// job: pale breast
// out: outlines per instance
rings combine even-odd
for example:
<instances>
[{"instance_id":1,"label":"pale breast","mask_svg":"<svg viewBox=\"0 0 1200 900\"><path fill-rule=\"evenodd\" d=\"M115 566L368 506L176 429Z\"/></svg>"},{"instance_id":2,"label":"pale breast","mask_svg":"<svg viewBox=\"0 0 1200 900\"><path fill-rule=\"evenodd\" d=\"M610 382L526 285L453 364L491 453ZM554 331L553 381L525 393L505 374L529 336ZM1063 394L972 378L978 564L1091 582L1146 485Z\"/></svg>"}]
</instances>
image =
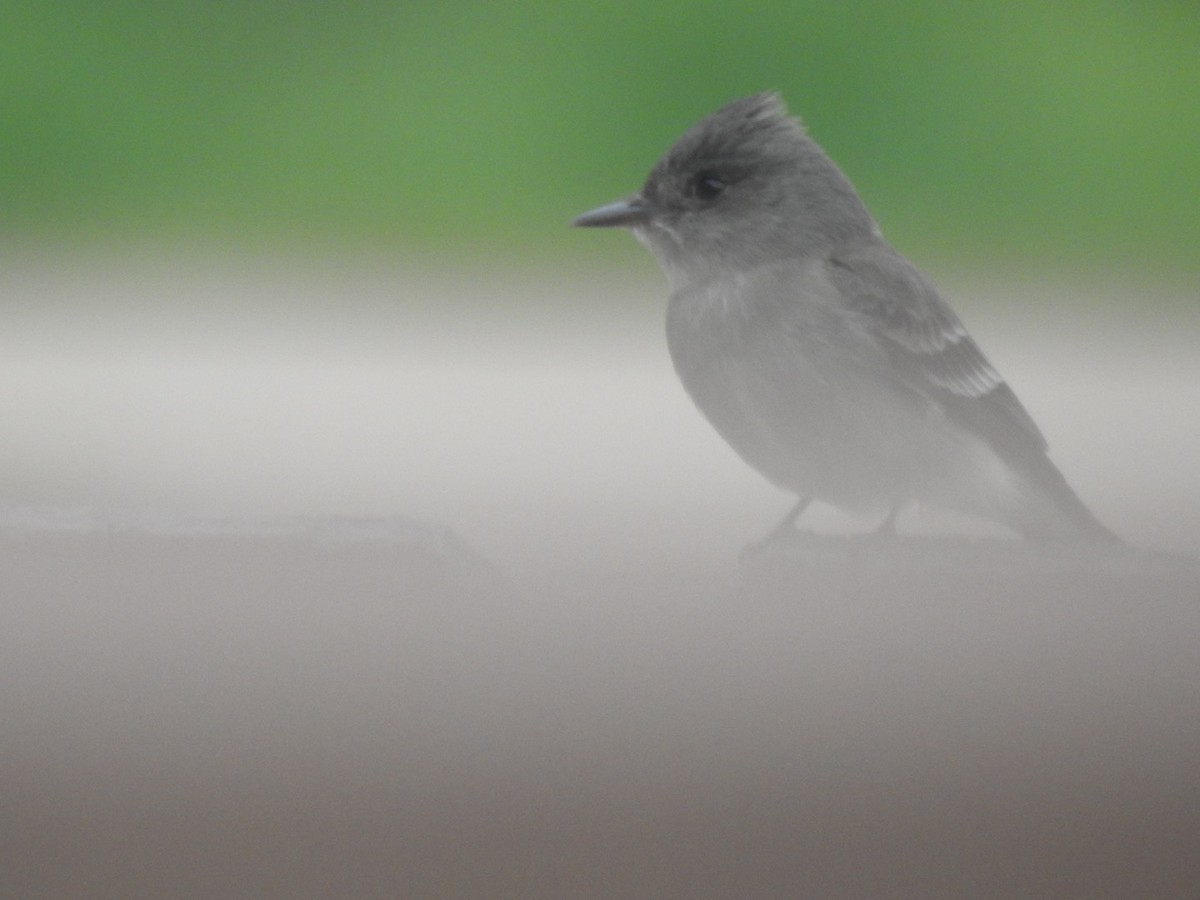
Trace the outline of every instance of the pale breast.
<instances>
[{"instance_id":1,"label":"pale breast","mask_svg":"<svg viewBox=\"0 0 1200 900\"><path fill-rule=\"evenodd\" d=\"M890 380L884 351L853 314L841 307L820 266L790 263L675 292L667 308L667 340L674 365L689 395L726 441L752 466L773 482L792 491L851 508L883 507L914 494L945 464L948 426L932 403Z\"/></svg>"}]
</instances>

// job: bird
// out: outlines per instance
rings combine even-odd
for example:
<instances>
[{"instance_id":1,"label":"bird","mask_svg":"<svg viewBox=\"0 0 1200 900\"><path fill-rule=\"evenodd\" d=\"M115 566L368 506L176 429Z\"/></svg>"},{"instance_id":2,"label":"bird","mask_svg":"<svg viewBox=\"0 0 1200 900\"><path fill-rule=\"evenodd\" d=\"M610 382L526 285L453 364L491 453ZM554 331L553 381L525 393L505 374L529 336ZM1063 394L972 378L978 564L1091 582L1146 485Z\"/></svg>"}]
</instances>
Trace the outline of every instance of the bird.
<instances>
[{"instance_id":1,"label":"bird","mask_svg":"<svg viewBox=\"0 0 1200 900\"><path fill-rule=\"evenodd\" d=\"M687 394L724 440L757 472L798 499L762 544L790 533L811 502L820 501L854 513L881 515L877 534L895 533L896 516L911 504L959 511L995 521L1024 538L1045 542L1120 543L1120 539L1089 510L1051 460L1043 433L928 277L889 244L850 181L810 136L777 92L766 91L730 102L688 128L654 165L639 191L576 217L575 227L626 227L655 257L670 284L665 330L670 358Z\"/></svg>"}]
</instances>

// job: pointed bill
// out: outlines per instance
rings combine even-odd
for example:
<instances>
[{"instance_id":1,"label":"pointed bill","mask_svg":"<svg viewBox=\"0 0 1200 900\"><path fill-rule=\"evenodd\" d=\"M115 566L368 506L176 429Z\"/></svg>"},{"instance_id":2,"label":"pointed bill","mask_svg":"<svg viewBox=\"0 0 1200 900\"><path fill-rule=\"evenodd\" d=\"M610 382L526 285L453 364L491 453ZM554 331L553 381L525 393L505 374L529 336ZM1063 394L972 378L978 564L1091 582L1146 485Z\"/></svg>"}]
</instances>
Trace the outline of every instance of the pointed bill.
<instances>
[{"instance_id":1,"label":"pointed bill","mask_svg":"<svg viewBox=\"0 0 1200 900\"><path fill-rule=\"evenodd\" d=\"M616 201L586 212L573 220L571 224L576 227L632 227L646 222L651 214L649 208L641 196L636 195Z\"/></svg>"}]
</instances>

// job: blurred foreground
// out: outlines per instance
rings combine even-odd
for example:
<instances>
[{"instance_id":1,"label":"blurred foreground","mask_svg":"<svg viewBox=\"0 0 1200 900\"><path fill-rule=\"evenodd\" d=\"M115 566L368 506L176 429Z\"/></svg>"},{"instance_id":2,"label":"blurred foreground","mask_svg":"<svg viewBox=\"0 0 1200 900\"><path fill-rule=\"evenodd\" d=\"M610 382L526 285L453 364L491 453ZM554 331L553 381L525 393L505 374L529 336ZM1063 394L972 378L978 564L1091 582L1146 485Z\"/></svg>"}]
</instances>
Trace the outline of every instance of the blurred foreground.
<instances>
[{"instance_id":1,"label":"blurred foreground","mask_svg":"<svg viewBox=\"0 0 1200 900\"><path fill-rule=\"evenodd\" d=\"M910 515L902 531L965 530L981 539L909 537L886 546L805 536L748 566L737 565L737 550L771 526L789 502L746 469L693 412L671 374L661 336L661 284L594 277L533 281L407 276L381 268L25 265L5 272L1 411L9 431L0 537L0 784L0 893L25 896L1190 896L1199 880L1200 576L1191 562L1158 556L1055 553L986 538L988 526ZM1149 315L1145 296L1125 309L1051 289L1007 319L971 306L1009 290L943 287L1050 438L1055 458L1092 509L1133 544L1200 554L1200 366L1195 313ZM805 524L827 532L869 527L821 509Z\"/></svg>"}]
</instances>

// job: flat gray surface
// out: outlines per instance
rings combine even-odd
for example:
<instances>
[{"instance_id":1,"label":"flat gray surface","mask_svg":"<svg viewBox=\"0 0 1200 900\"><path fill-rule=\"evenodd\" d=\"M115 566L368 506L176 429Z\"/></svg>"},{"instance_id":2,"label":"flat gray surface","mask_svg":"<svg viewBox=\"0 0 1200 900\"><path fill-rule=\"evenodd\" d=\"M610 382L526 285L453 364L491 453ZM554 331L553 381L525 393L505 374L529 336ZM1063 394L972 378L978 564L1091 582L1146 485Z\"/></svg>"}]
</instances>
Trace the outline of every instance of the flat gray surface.
<instances>
[{"instance_id":1,"label":"flat gray surface","mask_svg":"<svg viewBox=\"0 0 1200 900\"><path fill-rule=\"evenodd\" d=\"M656 307L613 321L519 310L504 317L481 302L493 285L365 281L346 296L377 298L336 316L316 301L346 277L139 274L8 276L15 307L0 365L10 387L0 411L13 425L0 532L0 894L24 897L761 897L822 896L1193 897L1200 880L1200 579L1193 563L1149 553L1052 552L997 540L908 536L890 543L801 536L742 566L736 555L787 507L711 435L669 377ZM1200 551L1196 368L1190 320L1131 343L1076 329L1068 366L1050 325L980 329L963 314L1049 434L1058 462L1099 514L1133 543L1186 554ZM192 303L120 316L117 299L185 286ZM474 310L474 318L413 313L417 297ZM817 509L811 524L822 530L870 527ZM946 524L915 513L903 524L912 533ZM92 309L79 298L108 293L111 304Z\"/></svg>"},{"instance_id":2,"label":"flat gray surface","mask_svg":"<svg viewBox=\"0 0 1200 900\"><path fill-rule=\"evenodd\" d=\"M932 539L864 549L799 540L716 583L671 565L580 580L565 572L520 595L403 542L225 534L126 533L6 534L0 541L6 595L0 632L2 784L0 889L14 896L1056 896L1188 896L1200 877L1195 838L1200 834L1200 578L1194 565L1049 556L987 541L967 548Z\"/></svg>"}]
</instances>

